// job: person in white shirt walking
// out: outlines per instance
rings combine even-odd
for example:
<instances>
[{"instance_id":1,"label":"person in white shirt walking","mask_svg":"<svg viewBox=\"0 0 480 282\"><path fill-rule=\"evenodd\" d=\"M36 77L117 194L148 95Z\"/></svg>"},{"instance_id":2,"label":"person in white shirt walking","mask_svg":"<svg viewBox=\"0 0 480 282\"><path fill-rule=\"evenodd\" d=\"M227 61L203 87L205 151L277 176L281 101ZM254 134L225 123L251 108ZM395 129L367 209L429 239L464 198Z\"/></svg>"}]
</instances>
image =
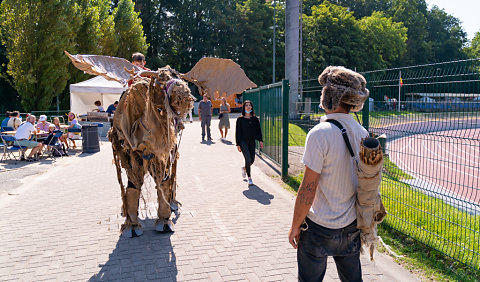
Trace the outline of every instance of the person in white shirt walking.
<instances>
[{"instance_id":1,"label":"person in white shirt walking","mask_svg":"<svg viewBox=\"0 0 480 282\"><path fill-rule=\"evenodd\" d=\"M28 148L32 148L32 149L29 155L26 159L26 161L37 161L34 157L37 153L41 151L43 147L43 144L35 141L30 140L32 133L36 130L34 125L37 118L33 115L29 115L26 120L26 122L20 125L17 130L15 134L16 142L15 140L15 145Z\"/></svg>"},{"instance_id":2,"label":"person in white shirt walking","mask_svg":"<svg viewBox=\"0 0 480 282\"><path fill-rule=\"evenodd\" d=\"M342 281L362 281L362 275L359 254L361 245L360 238L360 230L357 229L355 204L358 182L355 167L355 160L351 156L342 136L342 131L330 121L335 119L346 131L354 153L357 158L361 139L367 137L369 133L348 113L360 111L369 94L364 77L357 73L342 67L327 67L319 77L319 82L323 86L321 100L321 104L327 115L323 117L321 122L308 132L303 160L305 167L304 176L297 195L292 223L289 233L289 242L297 251L298 275L299 281L322 281L325 275L328 256L333 256L339 276Z\"/></svg>"}]
</instances>

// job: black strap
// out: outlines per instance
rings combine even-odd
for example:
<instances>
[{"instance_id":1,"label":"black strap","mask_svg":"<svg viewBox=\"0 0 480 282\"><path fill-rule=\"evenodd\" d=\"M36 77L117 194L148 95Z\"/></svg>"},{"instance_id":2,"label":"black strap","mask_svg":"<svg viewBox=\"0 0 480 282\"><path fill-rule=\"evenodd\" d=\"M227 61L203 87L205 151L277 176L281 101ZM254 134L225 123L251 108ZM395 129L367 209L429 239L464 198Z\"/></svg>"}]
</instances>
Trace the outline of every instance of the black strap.
<instances>
[{"instance_id":1,"label":"black strap","mask_svg":"<svg viewBox=\"0 0 480 282\"><path fill-rule=\"evenodd\" d=\"M331 123L335 125L341 130L343 138L349 151L351 156L354 157L354 153L350 143L349 140L346 129L336 120L332 119L328 119L325 121Z\"/></svg>"}]
</instances>

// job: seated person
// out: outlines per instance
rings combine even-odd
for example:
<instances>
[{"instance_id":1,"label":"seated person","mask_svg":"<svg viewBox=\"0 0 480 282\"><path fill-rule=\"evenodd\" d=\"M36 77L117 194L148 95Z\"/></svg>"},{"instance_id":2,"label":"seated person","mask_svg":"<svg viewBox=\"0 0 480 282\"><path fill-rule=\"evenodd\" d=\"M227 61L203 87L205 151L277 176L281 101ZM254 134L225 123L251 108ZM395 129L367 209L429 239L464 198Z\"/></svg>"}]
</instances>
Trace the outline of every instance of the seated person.
<instances>
[{"instance_id":1,"label":"seated person","mask_svg":"<svg viewBox=\"0 0 480 282\"><path fill-rule=\"evenodd\" d=\"M57 144L61 137L59 138L54 135L62 131L56 129L54 124L50 124L48 132L49 132L49 135L47 137L43 142L43 144L48 146L48 148L54 150L50 147L54 146L58 146L61 148L57 148L58 151L62 150L62 153L60 153L64 156L68 156L68 155L66 151L64 143L58 144Z\"/></svg>"},{"instance_id":2,"label":"seated person","mask_svg":"<svg viewBox=\"0 0 480 282\"><path fill-rule=\"evenodd\" d=\"M54 117L52 121L53 122L54 130L57 130L62 131L61 124L60 126L60 121L58 117ZM68 135L64 133L59 139L67 148L68 150L69 148L69 146L67 140L68 139Z\"/></svg>"},{"instance_id":3,"label":"seated person","mask_svg":"<svg viewBox=\"0 0 480 282\"><path fill-rule=\"evenodd\" d=\"M73 112L69 112L68 115L68 122L69 126L68 129L80 129L81 127L81 125L79 124L75 114ZM73 144L73 149L77 148L76 147L75 141L73 138L75 137L75 133L73 132L69 132L68 134L68 138Z\"/></svg>"},{"instance_id":4,"label":"seated person","mask_svg":"<svg viewBox=\"0 0 480 282\"><path fill-rule=\"evenodd\" d=\"M42 131L48 132L49 130L50 123L48 122L47 121L47 116L45 115L40 115L38 122L36 126L36 128Z\"/></svg>"},{"instance_id":5,"label":"seated person","mask_svg":"<svg viewBox=\"0 0 480 282\"><path fill-rule=\"evenodd\" d=\"M117 101L116 100L113 104L109 105L106 111L106 112L110 114L114 114L115 111L117 107L119 102Z\"/></svg>"},{"instance_id":6,"label":"seated person","mask_svg":"<svg viewBox=\"0 0 480 282\"><path fill-rule=\"evenodd\" d=\"M95 106L97 106L97 109L91 110L94 111L101 112L105 112L105 111L102 105L101 106L101 101L98 100L94 102Z\"/></svg>"},{"instance_id":7,"label":"seated person","mask_svg":"<svg viewBox=\"0 0 480 282\"><path fill-rule=\"evenodd\" d=\"M10 113L11 115L10 111L7 111L5 115L7 117L2 121L1 126L2 130L3 128L8 126L8 121L10 118Z\"/></svg>"},{"instance_id":8,"label":"seated person","mask_svg":"<svg viewBox=\"0 0 480 282\"><path fill-rule=\"evenodd\" d=\"M18 111L13 111L15 112L12 112L9 120L8 121L7 125L8 127L12 127L14 130L18 130L17 129L21 124L22 123L20 118L19 117L20 115Z\"/></svg>"},{"instance_id":9,"label":"seated person","mask_svg":"<svg viewBox=\"0 0 480 282\"><path fill-rule=\"evenodd\" d=\"M27 119L26 122L19 126L16 132L15 137L16 138L15 145L32 149L29 155L26 160L29 161L37 161L34 157L43 148L43 144L35 141L30 140L32 132L35 131L34 125L36 118L34 115L30 115Z\"/></svg>"}]
</instances>

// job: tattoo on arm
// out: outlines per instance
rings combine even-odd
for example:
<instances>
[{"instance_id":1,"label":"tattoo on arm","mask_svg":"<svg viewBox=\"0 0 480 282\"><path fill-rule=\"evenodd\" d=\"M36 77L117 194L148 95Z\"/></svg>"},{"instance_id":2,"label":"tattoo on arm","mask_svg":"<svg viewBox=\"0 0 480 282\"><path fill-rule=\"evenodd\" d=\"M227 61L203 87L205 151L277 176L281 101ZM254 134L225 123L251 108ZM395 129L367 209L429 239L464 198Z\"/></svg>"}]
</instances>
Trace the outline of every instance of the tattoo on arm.
<instances>
[{"instance_id":1,"label":"tattoo on arm","mask_svg":"<svg viewBox=\"0 0 480 282\"><path fill-rule=\"evenodd\" d=\"M300 188L299 191L298 195L299 201L301 204L310 206L314 203L313 202L315 196L315 193L312 193L316 190L314 189L316 184L315 182L310 182Z\"/></svg>"}]
</instances>

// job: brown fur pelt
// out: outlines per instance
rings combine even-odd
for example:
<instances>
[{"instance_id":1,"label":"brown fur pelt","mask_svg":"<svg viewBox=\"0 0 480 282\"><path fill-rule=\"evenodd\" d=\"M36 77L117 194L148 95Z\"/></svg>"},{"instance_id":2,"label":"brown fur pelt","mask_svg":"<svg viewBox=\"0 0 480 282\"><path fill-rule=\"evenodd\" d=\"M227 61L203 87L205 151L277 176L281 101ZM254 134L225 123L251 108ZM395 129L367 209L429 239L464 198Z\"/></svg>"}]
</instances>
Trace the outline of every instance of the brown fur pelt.
<instances>
[{"instance_id":1,"label":"brown fur pelt","mask_svg":"<svg viewBox=\"0 0 480 282\"><path fill-rule=\"evenodd\" d=\"M145 173L150 173L155 182L158 196L158 208L160 220L167 222L170 216L170 203L173 199L174 193L176 161L178 157L177 146L177 133L183 129L183 119L188 111L193 108L193 103L195 99L190 93L187 83L175 78L175 71L166 66L147 77L135 77L132 84L120 100L114 116L113 125L108 135L112 145L118 180L121 187L123 207L123 213L127 217L122 229L139 226L137 219L131 216L132 212L128 206L127 193L121 179L120 165L126 172L129 181L135 186L130 188L142 189Z\"/></svg>"},{"instance_id":2,"label":"brown fur pelt","mask_svg":"<svg viewBox=\"0 0 480 282\"><path fill-rule=\"evenodd\" d=\"M377 224L381 223L386 215L385 209L381 201L379 190L381 179L381 174L383 163L383 156L382 149L379 142L374 138L364 138L361 142L360 147L358 169L357 173L358 177L358 187L356 203L357 226L361 231L361 244L369 249L371 261L373 258L373 252L378 241L377 232Z\"/></svg>"}]
</instances>

